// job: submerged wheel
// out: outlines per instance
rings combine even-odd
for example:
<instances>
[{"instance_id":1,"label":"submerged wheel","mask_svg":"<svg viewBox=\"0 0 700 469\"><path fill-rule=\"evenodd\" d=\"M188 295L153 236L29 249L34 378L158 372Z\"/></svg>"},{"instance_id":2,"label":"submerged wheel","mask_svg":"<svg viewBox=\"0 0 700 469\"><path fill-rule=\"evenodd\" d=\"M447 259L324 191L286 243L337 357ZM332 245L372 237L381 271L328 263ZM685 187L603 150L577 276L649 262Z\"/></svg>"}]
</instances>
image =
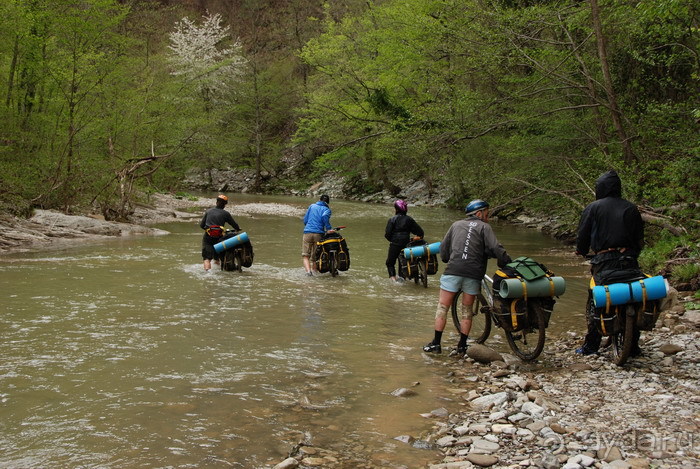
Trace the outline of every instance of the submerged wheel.
<instances>
[{"instance_id":1,"label":"submerged wheel","mask_svg":"<svg viewBox=\"0 0 700 469\"><path fill-rule=\"evenodd\" d=\"M234 256L232 250L226 250L220 260L220 266L221 270L226 271L233 271L235 267L235 261Z\"/></svg>"},{"instance_id":2,"label":"submerged wheel","mask_svg":"<svg viewBox=\"0 0 700 469\"><path fill-rule=\"evenodd\" d=\"M545 341L545 311L540 303L532 300L527 303L528 315L535 323L522 330L513 332L508 331L504 331L507 340L510 347L517 356L526 361L535 360L543 350Z\"/></svg>"},{"instance_id":3,"label":"submerged wheel","mask_svg":"<svg viewBox=\"0 0 700 469\"><path fill-rule=\"evenodd\" d=\"M475 303L473 307L474 313L472 317L472 324L469 336L472 341L480 344L484 343L490 334L491 326L491 319L490 314L482 312L482 306L489 306L482 291L475 297ZM462 297L463 292L459 291L455 296L451 308L453 322L458 332L461 332L460 318Z\"/></svg>"},{"instance_id":4,"label":"submerged wheel","mask_svg":"<svg viewBox=\"0 0 700 469\"><path fill-rule=\"evenodd\" d=\"M234 270L239 271L237 272L242 272L242 250L240 249L236 249L233 258L234 256Z\"/></svg>"},{"instance_id":5,"label":"submerged wheel","mask_svg":"<svg viewBox=\"0 0 700 469\"><path fill-rule=\"evenodd\" d=\"M624 328L616 333L612 335L612 350L613 360L617 366L622 366L627 360L632 352L635 325L636 315L635 305L627 305L623 313L624 315L624 321L620 321L620 324L624 324Z\"/></svg>"},{"instance_id":6,"label":"submerged wheel","mask_svg":"<svg viewBox=\"0 0 700 469\"><path fill-rule=\"evenodd\" d=\"M428 284L427 265L427 260L426 258L425 262L419 262L418 265L418 275L424 287L427 288Z\"/></svg>"},{"instance_id":7,"label":"submerged wheel","mask_svg":"<svg viewBox=\"0 0 700 469\"><path fill-rule=\"evenodd\" d=\"M337 276L338 274L338 267L336 254L335 252L331 252L329 258L329 269L332 276L333 277Z\"/></svg>"}]
</instances>

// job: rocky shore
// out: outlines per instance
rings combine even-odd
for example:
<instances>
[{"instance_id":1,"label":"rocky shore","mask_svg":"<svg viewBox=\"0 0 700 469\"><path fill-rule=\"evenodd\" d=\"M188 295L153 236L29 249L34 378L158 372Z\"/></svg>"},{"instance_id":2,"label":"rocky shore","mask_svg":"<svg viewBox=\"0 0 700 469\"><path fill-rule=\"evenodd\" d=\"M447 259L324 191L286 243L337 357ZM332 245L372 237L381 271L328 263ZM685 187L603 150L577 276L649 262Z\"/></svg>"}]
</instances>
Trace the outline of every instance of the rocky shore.
<instances>
[{"instance_id":1,"label":"rocky shore","mask_svg":"<svg viewBox=\"0 0 700 469\"><path fill-rule=\"evenodd\" d=\"M697 377L700 370L700 310L685 308L696 306L691 297L686 297L662 314L655 329L642 335L641 344L644 355L632 359L623 367L614 366L605 350L599 355L583 357L572 352L583 339L573 332L559 338L549 339L544 353L536 363L525 363L510 354L499 354L483 345L471 345L467 357L458 360L435 358L435 366L444 366L446 379L450 382L447 406L426 411L423 415L430 423L431 429L420 435L400 435L395 438L405 444L430 451L437 451L443 456L428 469L510 468L579 469L587 468L614 469L688 469L700 467L700 390ZM318 467L377 467L352 461L352 457L301 443L276 469ZM410 399L415 390L401 388L392 393L399 399Z\"/></svg>"}]
</instances>

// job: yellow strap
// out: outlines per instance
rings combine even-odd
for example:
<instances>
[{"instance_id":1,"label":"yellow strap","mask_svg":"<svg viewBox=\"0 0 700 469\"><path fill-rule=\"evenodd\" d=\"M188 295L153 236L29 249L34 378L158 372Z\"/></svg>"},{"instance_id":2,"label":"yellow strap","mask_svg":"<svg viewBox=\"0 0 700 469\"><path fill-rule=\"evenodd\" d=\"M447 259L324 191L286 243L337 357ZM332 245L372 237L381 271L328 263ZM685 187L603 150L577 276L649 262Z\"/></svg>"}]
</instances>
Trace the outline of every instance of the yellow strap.
<instances>
[{"instance_id":1,"label":"yellow strap","mask_svg":"<svg viewBox=\"0 0 700 469\"><path fill-rule=\"evenodd\" d=\"M550 296L553 297L555 292L555 288L553 280L550 276L545 277L549 280L550 286Z\"/></svg>"},{"instance_id":2,"label":"yellow strap","mask_svg":"<svg viewBox=\"0 0 700 469\"><path fill-rule=\"evenodd\" d=\"M522 278L521 277L517 277L521 282L522 283L523 293L523 297L525 300L526 302L527 298L527 285L526 281Z\"/></svg>"},{"instance_id":3,"label":"yellow strap","mask_svg":"<svg viewBox=\"0 0 700 469\"><path fill-rule=\"evenodd\" d=\"M647 296L647 292L645 284L643 279L642 278L639 282L642 288L642 311L644 311L646 307Z\"/></svg>"},{"instance_id":4,"label":"yellow strap","mask_svg":"<svg viewBox=\"0 0 700 469\"><path fill-rule=\"evenodd\" d=\"M512 324L514 329L517 329L518 325L517 315L516 310L516 305L517 299L514 299L511 303L511 316Z\"/></svg>"},{"instance_id":5,"label":"yellow strap","mask_svg":"<svg viewBox=\"0 0 700 469\"><path fill-rule=\"evenodd\" d=\"M333 238L326 240L317 242L317 245L322 245L332 243L340 242L344 238Z\"/></svg>"}]
</instances>

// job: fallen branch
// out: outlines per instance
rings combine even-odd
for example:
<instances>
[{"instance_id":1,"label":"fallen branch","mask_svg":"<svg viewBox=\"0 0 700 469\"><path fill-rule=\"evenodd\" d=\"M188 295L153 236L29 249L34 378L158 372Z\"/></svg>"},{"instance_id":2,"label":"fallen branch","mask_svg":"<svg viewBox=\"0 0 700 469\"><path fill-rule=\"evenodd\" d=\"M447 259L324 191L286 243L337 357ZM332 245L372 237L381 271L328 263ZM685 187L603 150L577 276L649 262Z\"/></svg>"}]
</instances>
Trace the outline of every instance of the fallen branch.
<instances>
[{"instance_id":1,"label":"fallen branch","mask_svg":"<svg viewBox=\"0 0 700 469\"><path fill-rule=\"evenodd\" d=\"M581 209L585 207L580 201L569 195L564 192L540 187L526 181L516 178L509 178L515 181L526 185L533 188L538 191L558 195L562 197L566 198L572 202L576 206Z\"/></svg>"}]
</instances>

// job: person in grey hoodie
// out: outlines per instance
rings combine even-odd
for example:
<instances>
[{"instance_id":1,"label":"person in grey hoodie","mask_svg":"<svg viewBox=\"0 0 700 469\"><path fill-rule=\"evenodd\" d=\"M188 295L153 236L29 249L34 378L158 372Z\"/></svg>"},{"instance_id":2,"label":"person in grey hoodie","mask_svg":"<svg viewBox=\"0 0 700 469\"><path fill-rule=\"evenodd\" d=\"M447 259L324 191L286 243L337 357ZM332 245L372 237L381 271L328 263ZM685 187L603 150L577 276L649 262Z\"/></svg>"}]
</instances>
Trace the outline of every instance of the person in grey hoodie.
<instances>
[{"instance_id":1,"label":"person in grey hoodie","mask_svg":"<svg viewBox=\"0 0 700 469\"><path fill-rule=\"evenodd\" d=\"M464 291L461 308L462 316L460 323L460 337L457 347L453 352L458 356L466 353L468 335L471 329L474 303L481 287L481 282L486 272L488 258L497 258L499 268L512 261L504 248L498 241L492 228L488 223L489 211L489 204L481 199L477 199L470 202L465 208L466 218L453 223L440 244L440 256L446 267L440 279L440 290L435 320L433 340L422 348L424 352L441 353L441 339L446 323L447 314L457 292Z\"/></svg>"},{"instance_id":2,"label":"person in grey hoodie","mask_svg":"<svg viewBox=\"0 0 700 469\"><path fill-rule=\"evenodd\" d=\"M586 256L591 249L593 256L591 260L591 272L597 285L613 283L612 278L622 278L626 275L631 276L642 276L637 259L644 245L644 223L637 206L621 197L622 190L620 177L613 169L604 173L597 179L595 187L596 200L588 205L582 212L577 234L576 251L578 255ZM597 353L601 342L601 336L593 319L591 310L587 314L587 334L583 344L575 353L586 355ZM641 352L637 343L639 335L634 338L632 355L639 355Z\"/></svg>"}]
</instances>

